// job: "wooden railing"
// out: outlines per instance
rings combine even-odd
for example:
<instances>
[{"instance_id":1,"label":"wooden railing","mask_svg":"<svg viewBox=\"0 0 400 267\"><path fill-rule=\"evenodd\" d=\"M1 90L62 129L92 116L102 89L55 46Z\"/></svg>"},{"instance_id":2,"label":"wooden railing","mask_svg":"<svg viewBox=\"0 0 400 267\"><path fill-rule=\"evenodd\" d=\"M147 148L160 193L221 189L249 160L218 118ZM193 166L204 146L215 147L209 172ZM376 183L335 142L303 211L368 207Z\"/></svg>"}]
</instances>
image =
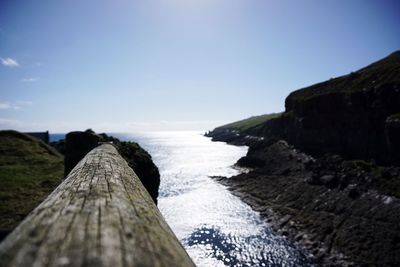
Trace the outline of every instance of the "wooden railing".
<instances>
[{"instance_id":1,"label":"wooden railing","mask_svg":"<svg viewBox=\"0 0 400 267\"><path fill-rule=\"evenodd\" d=\"M112 267L125 266L193 266L193 263L167 224L135 173L112 145L108 144L102 144L86 155L59 186L33 211L25 219L0 245L0 266L108 266Z\"/></svg>"}]
</instances>

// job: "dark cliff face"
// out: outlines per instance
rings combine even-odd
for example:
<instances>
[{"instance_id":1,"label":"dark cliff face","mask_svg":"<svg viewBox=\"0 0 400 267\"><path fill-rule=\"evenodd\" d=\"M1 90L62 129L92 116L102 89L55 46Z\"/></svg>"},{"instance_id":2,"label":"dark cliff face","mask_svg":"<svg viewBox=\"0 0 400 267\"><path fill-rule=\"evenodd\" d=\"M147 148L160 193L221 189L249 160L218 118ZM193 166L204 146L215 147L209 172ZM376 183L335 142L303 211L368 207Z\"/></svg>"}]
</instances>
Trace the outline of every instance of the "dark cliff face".
<instances>
[{"instance_id":1,"label":"dark cliff face","mask_svg":"<svg viewBox=\"0 0 400 267\"><path fill-rule=\"evenodd\" d=\"M253 145L257 140L248 136L261 138L265 141L272 141L284 139L293 145L307 152L314 154L334 153L339 154L347 158L362 159L372 159L384 164L400 164L400 50L381 60L355 72L292 92L285 100L285 112L277 118L273 118L261 124L243 131L233 131L222 126L207 134L217 141L227 141L228 143Z\"/></svg>"},{"instance_id":2,"label":"dark cliff face","mask_svg":"<svg viewBox=\"0 0 400 267\"><path fill-rule=\"evenodd\" d=\"M84 156L101 142L112 142L122 156L127 162L128 164L136 173L155 203L157 203L158 191L160 183L160 175L157 167L152 160L151 156L142 148L137 143L131 142L123 142L116 138L103 134L96 134L90 130L83 132L71 132L66 135L65 146L64 144L64 140L51 144L57 148L61 148L64 153L65 171L65 177L69 173Z\"/></svg>"},{"instance_id":3,"label":"dark cliff face","mask_svg":"<svg viewBox=\"0 0 400 267\"><path fill-rule=\"evenodd\" d=\"M242 131L237 131L221 126L206 135L218 141L226 141L232 144L247 144L249 148L247 155L238 161L238 165L251 168L250 172L226 179L218 179L268 219L275 217L272 221L276 229L305 246L322 266L398 266L400 262L399 254L400 174L400 52L396 52L386 58L356 72L293 92L286 99L284 114Z\"/></svg>"},{"instance_id":4,"label":"dark cliff face","mask_svg":"<svg viewBox=\"0 0 400 267\"><path fill-rule=\"evenodd\" d=\"M286 99L285 103L286 111L281 117L269 120L260 127L248 130L248 134L264 137L267 140L285 139L290 143L303 150L314 154L333 153L340 154L348 158L373 159L386 164L400 164L400 152L399 148L400 138L399 132L400 124L400 52L395 52L386 58L356 72L302 89L292 92Z\"/></svg>"}]
</instances>

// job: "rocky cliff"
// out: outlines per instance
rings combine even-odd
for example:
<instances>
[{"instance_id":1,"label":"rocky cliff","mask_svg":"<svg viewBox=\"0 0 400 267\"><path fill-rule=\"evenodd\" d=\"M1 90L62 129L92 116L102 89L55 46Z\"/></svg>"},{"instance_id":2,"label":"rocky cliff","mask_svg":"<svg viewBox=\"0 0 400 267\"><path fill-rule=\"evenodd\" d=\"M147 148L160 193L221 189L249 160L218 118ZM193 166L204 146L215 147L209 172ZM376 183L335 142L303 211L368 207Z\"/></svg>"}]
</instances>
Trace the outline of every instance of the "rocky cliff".
<instances>
[{"instance_id":1,"label":"rocky cliff","mask_svg":"<svg viewBox=\"0 0 400 267\"><path fill-rule=\"evenodd\" d=\"M249 145L249 150L246 156L238 161L238 165L250 168L250 172L229 178L214 177L227 186L262 215L282 234L306 247L322 266L400 266L400 230L399 226L400 210L400 52L395 52L387 57L356 72L302 89L293 92L286 99L285 112L276 118L272 118L243 130L233 128L229 125L217 128L206 135L216 140Z\"/></svg>"},{"instance_id":2,"label":"rocky cliff","mask_svg":"<svg viewBox=\"0 0 400 267\"><path fill-rule=\"evenodd\" d=\"M398 132L400 121L395 114L400 114L400 50L367 67L353 73L303 89L291 93L287 98L285 103L286 109L286 137L289 142L311 152L329 152L338 153L350 158L376 159L381 162L394 163L400 163L400 150L395 148L400 139Z\"/></svg>"},{"instance_id":3,"label":"rocky cliff","mask_svg":"<svg viewBox=\"0 0 400 267\"><path fill-rule=\"evenodd\" d=\"M245 140L245 136L252 136L270 140L284 139L296 147L313 154L334 153L340 154L347 158L372 159L385 164L400 164L400 50L385 58L355 72L292 92L285 100L285 112L277 118L273 118L244 131L236 131L227 127L217 128L208 135L218 140L224 140L234 143L252 144L253 139Z\"/></svg>"}]
</instances>

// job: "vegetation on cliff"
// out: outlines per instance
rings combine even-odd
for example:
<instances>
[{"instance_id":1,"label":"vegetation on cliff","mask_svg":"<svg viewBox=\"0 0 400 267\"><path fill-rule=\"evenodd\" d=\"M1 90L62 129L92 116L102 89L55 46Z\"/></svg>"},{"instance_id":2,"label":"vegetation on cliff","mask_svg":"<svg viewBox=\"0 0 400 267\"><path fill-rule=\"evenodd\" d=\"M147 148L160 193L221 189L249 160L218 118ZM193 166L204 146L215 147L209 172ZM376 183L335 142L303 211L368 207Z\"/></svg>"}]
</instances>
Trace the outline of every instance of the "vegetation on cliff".
<instances>
[{"instance_id":1,"label":"vegetation on cliff","mask_svg":"<svg viewBox=\"0 0 400 267\"><path fill-rule=\"evenodd\" d=\"M215 129L223 129L236 130L243 133L260 125L271 119L279 117L282 113L273 113L269 114L266 114L257 116L253 116L249 118L238 121L221 126Z\"/></svg>"},{"instance_id":2,"label":"vegetation on cliff","mask_svg":"<svg viewBox=\"0 0 400 267\"><path fill-rule=\"evenodd\" d=\"M295 108L296 104L324 95L330 95L338 93L354 94L358 92L377 91L383 90L391 85L400 83L400 51L396 51L386 57L355 72L320 83L292 92L288 97L286 101L286 108L290 110Z\"/></svg>"},{"instance_id":3,"label":"vegetation on cliff","mask_svg":"<svg viewBox=\"0 0 400 267\"><path fill-rule=\"evenodd\" d=\"M264 138L259 134L261 128L269 121L281 117L284 113L272 113L258 116L253 116L249 118L238 121L224 125L218 127L211 131L206 133L205 136L212 137L212 141L223 141L231 144L240 145L251 145L258 142Z\"/></svg>"},{"instance_id":4,"label":"vegetation on cliff","mask_svg":"<svg viewBox=\"0 0 400 267\"><path fill-rule=\"evenodd\" d=\"M250 146L246 156L238 161L238 165L252 168L249 172L228 179L217 178L273 223L277 230L304 245L323 266L398 266L400 262L400 229L398 223L400 213L400 52L396 52L381 60L355 72L295 91L285 99L285 112L279 116L262 122L255 127L230 129L224 126L215 129L207 134L215 140Z\"/></svg>"},{"instance_id":5,"label":"vegetation on cliff","mask_svg":"<svg viewBox=\"0 0 400 267\"><path fill-rule=\"evenodd\" d=\"M225 127L219 127L208 134L216 140L236 143L252 144L255 140L243 137L250 136L258 137L264 140L275 140L284 139L294 146L312 154L336 153L350 159L374 160L383 164L400 164L400 120L395 120L400 112L400 50L381 60L355 72L292 92L285 100L285 112L280 116L265 121L255 127L244 129L236 128L233 134Z\"/></svg>"},{"instance_id":6,"label":"vegetation on cliff","mask_svg":"<svg viewBox=\"0 0 400 267\"><path fill-rule=\"evenodd\" d=\"M0 239L9 232L32 210L47 197L48 194L62 181L63 175L63 157L55 149L40 141L30 136L14 131L0 131L0 235Z\"/></svg>"}]
</instances>

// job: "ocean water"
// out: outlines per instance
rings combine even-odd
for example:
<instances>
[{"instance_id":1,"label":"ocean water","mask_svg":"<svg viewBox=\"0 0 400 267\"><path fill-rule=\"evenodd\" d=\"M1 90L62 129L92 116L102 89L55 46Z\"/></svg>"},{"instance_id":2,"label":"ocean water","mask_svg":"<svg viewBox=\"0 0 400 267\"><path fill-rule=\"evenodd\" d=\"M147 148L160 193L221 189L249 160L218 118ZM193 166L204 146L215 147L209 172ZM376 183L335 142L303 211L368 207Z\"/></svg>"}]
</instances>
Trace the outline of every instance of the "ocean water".
<instances>
[{"instance_id":1,"label":"ocean water","mask_svg":"<svg viewBox=\"0 0 400 267\"><path fill-rule=\"evenodd\" d=\"M237 197L232 195L226 188L213 180L208 176L225 176L230 177L240 172L232 166L238 159L246 154L248 148L228 145L221 142L213 142L198 132L155 132L139 134L114 134L118 139L136 141L150 153L159 169L161 176L160 194L158 207L168 223L179 239L197 266L311 266L311 264L301 251L282 237L273 234L269 225L262 220L259 215Z\"/></svg>"},{"instance_id":2,"label":"ocean water","mask_svg":"<svg viewBox=\"0 0 400 267\"><path fill-rule=\"evenodd\" d=\"M53 134L49 134L49 142L53 142L58 141L62 139L64 139L66 134L62 133L55 133Z\"/></svg>"}]
</instances>

